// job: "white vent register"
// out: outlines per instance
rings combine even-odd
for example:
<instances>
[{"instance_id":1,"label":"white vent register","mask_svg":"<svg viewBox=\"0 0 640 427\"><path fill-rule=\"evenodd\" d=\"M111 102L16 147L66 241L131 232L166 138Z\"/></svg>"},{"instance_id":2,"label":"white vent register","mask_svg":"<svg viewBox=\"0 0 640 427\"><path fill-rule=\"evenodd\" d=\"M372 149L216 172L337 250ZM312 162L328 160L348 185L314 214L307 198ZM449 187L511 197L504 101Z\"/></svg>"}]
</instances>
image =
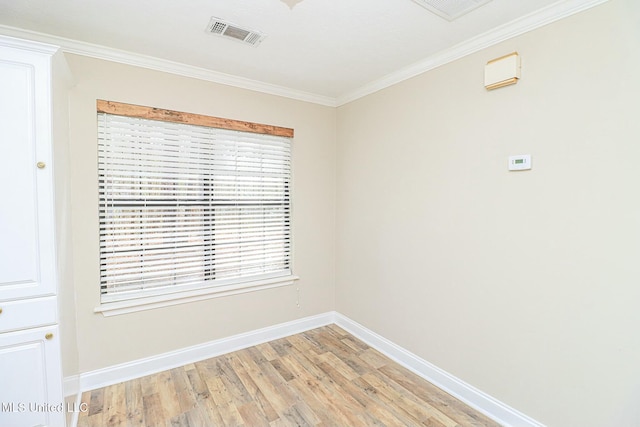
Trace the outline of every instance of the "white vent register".
<instances>
[{"instance_id":1,"label":"white vent register","mask_svg":"<svg viewBox=\"0 0 640 427\"><path fill-rule=\"evenodd\" d=\"M211 17L208 25L206 31L212 34L242 42L254 46L259 45L264 39L266 35L257 31L241 27L216 17Z\"/></svg>"}]
</instances>

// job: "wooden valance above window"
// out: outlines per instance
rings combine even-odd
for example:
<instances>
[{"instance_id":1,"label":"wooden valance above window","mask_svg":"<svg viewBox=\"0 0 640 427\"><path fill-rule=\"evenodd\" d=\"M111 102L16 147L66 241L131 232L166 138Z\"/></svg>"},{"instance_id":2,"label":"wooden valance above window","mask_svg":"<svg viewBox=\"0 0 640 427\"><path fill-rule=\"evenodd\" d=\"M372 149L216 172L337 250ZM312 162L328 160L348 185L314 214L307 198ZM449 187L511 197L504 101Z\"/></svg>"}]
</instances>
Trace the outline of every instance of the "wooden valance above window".
<instances>
[{"instance_id":1,"label":"wooden valance above window","mask_svg":"<svg viewBox=\"0 0 640 427\"><path fill-rule=\"evenodd\" d=\"M97 112L130 117L192 125L247 132L292 138L294 135L294 129L268 125L203 115L176 111L144 106L101 100L97 100Z\"/></svg>"}]
</instances>

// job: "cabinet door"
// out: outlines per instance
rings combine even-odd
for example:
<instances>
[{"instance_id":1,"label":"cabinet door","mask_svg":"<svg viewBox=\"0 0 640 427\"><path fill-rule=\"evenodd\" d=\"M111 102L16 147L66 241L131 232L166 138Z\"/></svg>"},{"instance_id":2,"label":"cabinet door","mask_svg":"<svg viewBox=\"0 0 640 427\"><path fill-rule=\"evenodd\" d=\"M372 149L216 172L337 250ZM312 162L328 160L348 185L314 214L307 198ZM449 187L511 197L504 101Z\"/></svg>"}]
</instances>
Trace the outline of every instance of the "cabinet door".
<instances>
[{"instance_id":1,"label":"cabinet door","mask_svg":"<svg viewBox=\"0 0 640 427\"><path fill-rule=\"evenodd\" d=\"M50 59L48 55L0 46L0 301L55 294L55 262L53 196L51 153Z\"/></svg>"},{"instance_id":2,"label":"cabinet door","mask_svg":"<svg viewBox=\"0 0 640 427\"><path fill-rule=\"evenodd\" d=\"M58 330L57 327L31 329L17 332L0 334L0 376L2 383L0 390L0 426L15 427L48 426L56 427L65 425L65 408L60 383L61 374Z\"/></svg>"}]
</instances>

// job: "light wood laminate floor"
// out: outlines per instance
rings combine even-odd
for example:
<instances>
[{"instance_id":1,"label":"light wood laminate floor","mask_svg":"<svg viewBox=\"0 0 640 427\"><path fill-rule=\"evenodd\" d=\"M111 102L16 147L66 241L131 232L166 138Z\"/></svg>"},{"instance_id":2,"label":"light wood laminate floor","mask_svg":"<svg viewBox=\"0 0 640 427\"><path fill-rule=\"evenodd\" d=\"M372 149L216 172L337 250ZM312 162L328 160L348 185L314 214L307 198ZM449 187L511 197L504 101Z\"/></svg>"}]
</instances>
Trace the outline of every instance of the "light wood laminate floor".
<instances>
[{"instance_id":1,"label":"light wood laminate floor","mask_svg":"<svg viewBox=\"0 0 640 427\"><path fill-rule=\"evenodd\" d=\"M128 426L165 427L253 427L257 426L274 427L298 426L336 427L405 426L441 427L500 426L392 361L335 325L330 325L153 375L83 393L82 402L88 404L89 410L79 416L78 427L123 427Z\"/></svg>"}]
</instances>

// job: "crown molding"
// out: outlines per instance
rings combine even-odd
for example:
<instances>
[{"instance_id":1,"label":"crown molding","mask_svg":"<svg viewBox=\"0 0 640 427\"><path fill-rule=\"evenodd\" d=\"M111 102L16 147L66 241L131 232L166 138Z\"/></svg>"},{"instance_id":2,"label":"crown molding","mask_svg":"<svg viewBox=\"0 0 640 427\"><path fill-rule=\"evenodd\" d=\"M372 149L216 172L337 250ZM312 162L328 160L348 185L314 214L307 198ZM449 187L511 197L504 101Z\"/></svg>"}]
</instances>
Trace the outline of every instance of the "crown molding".
<instances>
[{"instance_id":1,"label":"crown molding","mask_svg":"<svg viewBox=\"0 0 640 427\"><path fill-rule=\"evenodd\" d=\"M0 46L2 46L14 48L52 55L56 53L60 47L49 44L28 40L21 38L17 38L0 34Z\"/></svg>"},{"instance_id":2,"label":"crown molding","mask_svg":"<svg viewBox=\"0 0 640 427\"><path fill-rule=\"evenodd\" d=\"M207 81L331 107L338 107L386 88L491 46L604 3L610 0L564 0L498 27L439 52L424 59L342 95L336 98L297 90L176 62L103 46L7 26L0 25L0 35L23 39L51 45L59 46L63 52L91 57Z\"/></svg>"},{"instance_id":3,"label":"crown molding","mask_svg":"<svg viewBox=\"0 0 640 427\"><path fill-rule=\"evenodd\" d=\"M245 78L158 58L104 46L74 40L42 33L17 28L8 26L0 25L0 35L59 46L62 52L86 56L173 74L188 77L268 94L332 107L336 106L336 98L306 92Z\"/></svg>"},{"instance_id":4,"label":"crown molding","mask_svg":"<svg viewBox=\"0 0 640 427\"><path fill-rule=\"evenodd\" d=\"M441 66L504 41L583 11L604 3L610 0L566 0L554 4L498 27L439 52L411 65L369 83L336 99L337 106L341 106Z\"/></svg>"}]
</instances>

